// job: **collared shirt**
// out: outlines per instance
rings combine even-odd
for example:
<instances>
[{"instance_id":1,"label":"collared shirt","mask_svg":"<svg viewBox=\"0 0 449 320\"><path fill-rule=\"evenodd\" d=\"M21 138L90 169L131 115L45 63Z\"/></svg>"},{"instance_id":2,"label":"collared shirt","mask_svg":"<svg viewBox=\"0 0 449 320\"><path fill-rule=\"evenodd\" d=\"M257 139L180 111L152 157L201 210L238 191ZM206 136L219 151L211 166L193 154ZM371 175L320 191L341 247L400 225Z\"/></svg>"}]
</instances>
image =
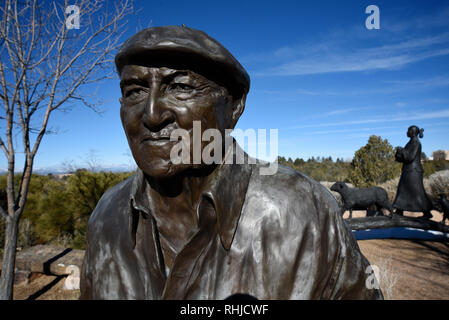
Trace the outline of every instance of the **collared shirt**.
<instances>
[{"instance_id":1,"label":"collared shirt","mask_svg":"<svg viewBox=\"0 0 449 320\"><path fill-rule=\"evenodd\" d=\"M351 231L343 221L336 201L330 193L317 182L295 170L280 165L275 175L259 175L259 169L262 164L223 164L217 167L204 184L197 206L198 227L195 233L174 259L170 271L166 268L157 224L152 213L152 201L147 190L149 186L140 170L133 176L107 191L100 200L89 221L87 236L87 247L81 275L81 299L224 299L236 293L248 294L260 299L382 299L382 292L367 285L370 275L367 270L369 263L362 254Z\"/></svg>"}]
</instances>

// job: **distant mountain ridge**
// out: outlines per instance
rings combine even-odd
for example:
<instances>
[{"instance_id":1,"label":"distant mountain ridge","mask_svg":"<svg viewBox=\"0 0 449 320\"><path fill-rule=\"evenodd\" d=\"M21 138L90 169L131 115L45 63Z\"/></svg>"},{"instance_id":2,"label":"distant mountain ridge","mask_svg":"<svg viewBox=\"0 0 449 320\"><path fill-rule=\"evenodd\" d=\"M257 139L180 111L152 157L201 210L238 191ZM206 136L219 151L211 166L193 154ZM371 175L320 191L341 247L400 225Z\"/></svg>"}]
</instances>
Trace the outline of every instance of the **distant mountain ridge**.
<instances>
[{"instance_id":1,"label":"distant mountain ridge","mask_svg":"<svg viewBox=\"0 0 449 320\"><path fill-rule=\"evenodd\" d=\"M93 171L121 172L126 172L135 171L137 167L125 164L120 164L116 165L104 165L96 166L94 170L92 170L86 166L77 166L72 169L63 168L59 166L40 167L33 169L33 173L38 174L44 175L51 174L62 174L72 172L75 170L84 168ZM3 168L0 168L0 175L7 174L7 170ZM16 171L16 173L21 173L21 171Z\"/></svg>"}]
</instances>

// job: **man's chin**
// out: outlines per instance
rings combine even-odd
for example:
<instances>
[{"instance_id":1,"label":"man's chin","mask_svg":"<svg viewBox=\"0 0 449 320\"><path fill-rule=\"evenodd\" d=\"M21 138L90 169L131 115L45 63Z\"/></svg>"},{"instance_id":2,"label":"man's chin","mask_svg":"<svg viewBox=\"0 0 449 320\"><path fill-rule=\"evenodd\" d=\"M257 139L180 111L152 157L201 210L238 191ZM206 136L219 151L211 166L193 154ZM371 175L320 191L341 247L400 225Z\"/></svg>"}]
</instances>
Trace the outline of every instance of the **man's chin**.
<instances>
[{"instance_id":1,"label":"man's chin","mask_svg":"<svg viewBox=\"0 0 449 320\"><path fill-rule=\"evenodd\" d=\"M142 164L138 163L138 167L148 176L156 178L167 178L175 176L190 168L192 166L188 164L174 164L170 161L160 160L156 160L151 162Z\"/></svg>"}]
</instances>

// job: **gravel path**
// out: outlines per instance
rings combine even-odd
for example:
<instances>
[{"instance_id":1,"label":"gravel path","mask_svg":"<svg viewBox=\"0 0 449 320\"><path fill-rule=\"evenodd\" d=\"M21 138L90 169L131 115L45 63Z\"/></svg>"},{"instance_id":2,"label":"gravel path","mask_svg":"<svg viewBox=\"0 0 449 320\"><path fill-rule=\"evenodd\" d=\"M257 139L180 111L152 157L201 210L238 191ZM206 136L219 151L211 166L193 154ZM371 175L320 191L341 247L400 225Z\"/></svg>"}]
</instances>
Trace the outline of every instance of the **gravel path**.
<instances>
[{"instance_id":1,"label":"gravel path","mask_svg":"<svg viewBox=\"0 0 449 320\"><path fill-rule=\"evenodd\" d=\"M372 265L377 265L379 268L380 285L386 299L404 300L439 299L449 300L449 244L440 242L403 240L397 240L384 239L380 240L362 240L358 241L359 246L364 255L366 256Z\"/></svg>"}]
</instances>

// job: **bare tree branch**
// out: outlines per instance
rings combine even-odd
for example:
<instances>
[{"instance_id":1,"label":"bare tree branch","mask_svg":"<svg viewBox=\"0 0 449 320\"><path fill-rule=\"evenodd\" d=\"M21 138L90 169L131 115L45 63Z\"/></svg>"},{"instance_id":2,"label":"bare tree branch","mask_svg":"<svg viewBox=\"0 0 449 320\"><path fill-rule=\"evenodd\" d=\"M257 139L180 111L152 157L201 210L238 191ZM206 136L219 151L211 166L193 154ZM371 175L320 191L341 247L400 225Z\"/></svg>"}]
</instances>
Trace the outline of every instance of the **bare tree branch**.
<instances>
[{"instance_id":1,"label":"bare tree branch","mask_svg":"<svg viewBox=\"0 0 449 320\"><path fill-rule=\"evenodd\" d=\"M2 139L0 137L0 146L5 154L6 157L8 157L9 152L4 143Z\"/></svg>"},{"instance_id":2,"label":"bare tree branch","mask_svg":"<svg viewBox=\"0 0 449 320\"><path fill-rule=\"evenodd\" d=\"M5 130L0 139L0 146L8 162L7 185L7 208L0 208L0 216L7 217L7 225L17 224L25 206L35 158L44 136L52 131L48 127L52 112L56 110L64 111L67 104L83 105L98 112L98 104L85 92L80 91L81 88L111 77L113 68L113 55L118 46L126 24L125 17L134 11L130 0L120 1L114 0L115 6L113 10L106 1L88 0L74 1L81 11L83 24L79 30L68 30L66 23L65 9L69 5L68 1L54 1L52 6L37 0L5 0L0 6L0 103L4 104L0 118L1 128ZM12 293L12 280L13 271L11 262L14 258L16 242L16 238L9 241L5 249L0 287L0 299L10 298ZM18 187L13 184L16 165L16 154L22 149L25 158ZM21 139L16 140L17 134L21 134Z\"/></svg>"}]
</instances>

